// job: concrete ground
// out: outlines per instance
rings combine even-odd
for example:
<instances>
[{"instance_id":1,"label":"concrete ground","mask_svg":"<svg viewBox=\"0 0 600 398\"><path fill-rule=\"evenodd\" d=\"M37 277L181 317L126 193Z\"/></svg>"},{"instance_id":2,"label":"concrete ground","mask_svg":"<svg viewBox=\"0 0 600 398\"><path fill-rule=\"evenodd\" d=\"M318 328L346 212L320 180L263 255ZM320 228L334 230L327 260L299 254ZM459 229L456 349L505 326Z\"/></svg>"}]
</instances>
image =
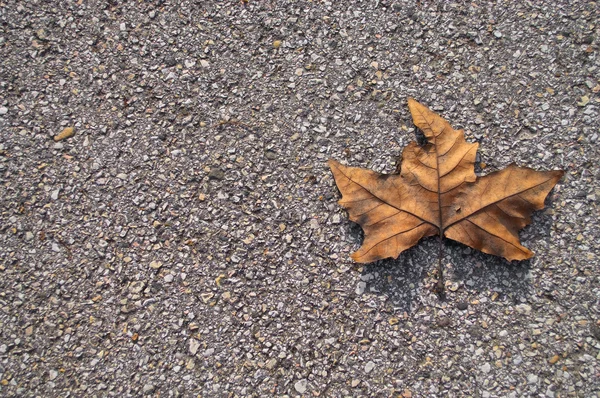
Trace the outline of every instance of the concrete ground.
<instances>
[{"instance_id":1,"label":"concrete ground","mask_svg":"<svg viewBox=\"0 0 600 398\"><path fill-rule=\"evenodd\" d=\"M600 98L599 5L591 1L304 1L78 1L4 0L0 7L0 394L6 397L297 397L600 397L600 251L599 246L600 156L598 135ZM468 141L479 141L482 175L514 163L542 170L563 169L567 172L521 235L521 242L537 254L531 261L511 263L447 240L444 251L448 292L444 302L433 293L438 241L428 238L395 259L362 266L348 258L362 243L362 233L337 203L340 196L326 162L330 156L348 165L392 173L402 148L417 138L406 103L410 95L464 130ZM56 142L52 138L70 126L75 135Z\"/></svg>"}]
</instances>

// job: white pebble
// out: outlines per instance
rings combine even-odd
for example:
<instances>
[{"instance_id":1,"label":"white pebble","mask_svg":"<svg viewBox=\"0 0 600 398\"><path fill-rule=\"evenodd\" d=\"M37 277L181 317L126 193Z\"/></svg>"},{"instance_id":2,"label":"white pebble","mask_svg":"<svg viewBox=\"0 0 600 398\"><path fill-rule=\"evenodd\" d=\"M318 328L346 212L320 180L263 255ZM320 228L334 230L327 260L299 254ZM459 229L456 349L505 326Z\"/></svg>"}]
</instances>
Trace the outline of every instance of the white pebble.
<instances>
[{"instance_id":1,"label":"white pebble","mask_svg":"<svg viewBox=\"0 0 600 398\"><path fill-rule=\"evenodd\" d=\"M305 393L307 388L307 381L306 379L302 379L300 380L294 384L294 387L297 392L301 394Z\"/></svg>"},{"instance_id":2,"label":"white pebble","mask_svg":"<svg viewBox=\"0 0 600 398\"><path fill-rule=\"evenodd\" d=\"M364 292L366 288L366 282L362 282L362 281L358 283L356 290L356 294L358 295L362 295Z\"/></svg>"}]
</instances>

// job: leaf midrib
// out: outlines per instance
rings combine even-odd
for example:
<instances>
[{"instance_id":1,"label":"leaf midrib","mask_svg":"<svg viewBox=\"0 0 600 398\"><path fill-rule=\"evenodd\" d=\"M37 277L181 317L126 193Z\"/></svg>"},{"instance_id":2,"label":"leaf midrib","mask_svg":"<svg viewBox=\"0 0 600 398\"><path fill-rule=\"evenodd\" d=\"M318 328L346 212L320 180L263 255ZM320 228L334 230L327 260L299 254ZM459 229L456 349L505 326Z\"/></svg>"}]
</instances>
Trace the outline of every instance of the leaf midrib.
<instances>
[{"instance_id":1,"label":"leaf midrib","mask_svg":"<svg viewBox=\"0 0 600 398\"><path fill-rule=\"evenodd\" d=\"M440 237L443 237L444 232L442 215L441 194L441 186L440 167L439 158L440 158L438 149L437 140L439 136L443 135L448 125L444 125L444 126L440 133L436 135L432 127L432 124L422 112L421 115L422 118L428 126L430 131L432 132L432 143L435 148L436 165L437 185L437 189L436 196L437 194L438 212L438 225L436 226L438 229Z\"/></svg>"}]
</instances>

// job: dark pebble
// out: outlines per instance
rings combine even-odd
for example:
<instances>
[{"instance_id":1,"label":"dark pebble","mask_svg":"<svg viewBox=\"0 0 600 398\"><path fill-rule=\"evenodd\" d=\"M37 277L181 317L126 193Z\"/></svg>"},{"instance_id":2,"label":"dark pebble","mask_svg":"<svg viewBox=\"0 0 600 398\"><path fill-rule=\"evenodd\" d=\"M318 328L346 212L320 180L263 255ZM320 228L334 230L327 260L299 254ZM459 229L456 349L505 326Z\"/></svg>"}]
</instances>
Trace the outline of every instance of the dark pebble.
<instances>
[{"instance_id":1,"label":"dark pebble","mask_svg":"<svg viewBox=\"0 0 600 398\"><path fill-rule=\"evenodd\" d=\"M600 341L600 327L593 323L590 326L590 332L593 337Z\"/></svg>"},{"instance_id":2,"label":"dark pebble","mask_svg":"<svg viewBox=\"0 0 600 398\"><path fill-rule=\"evenodd\" d=\"M438 326L443 327L445 327L450 326L451 322L450 318L446 317L443 317L438 320Z\"/></svg>"},{"instance_id":3,"label":"dark pebble","mask_svg":"<svg viewBox=\"0 0 600 398\"><path fill-rule=\"evenodd\" d=\"M225 174L223 171L218 168L212 168L209 173L208 175L209 179L222 180L225 178Z\"/></svg>"},{"instance_id":4,"label":"dark pebble","mask_svg":"<svg viewBox=\"0 0 600 398\"><path fill-rule=\"evenodd\" d=\"M464 302L461 302L457 303L457 308L462 311L462 310L466 310L468 307L468 303L463 301Z\"/></svg>"},{"instance_id":5,"label":"dark pebble","mask_svg":"<svg viewBox=\"0 0 600 398\"><path fill-rule=\"evenodd\" d=\"M164 62L167 67L171 67L176 65L177 64L177 60L173 57L166 57L164 61Z\"/></svg>"},{"instance_id":6,"label":"dark pebble","mask_svg":"<svg viewBox=\"0 0 600 398\"><path fill-rule=\"evenodd\" d=\"M593 35L589 35L584 37L583 37L581 41L582 44L588 44L588 45L593 43L595 39Z\"/></svg>"}]
</instances>

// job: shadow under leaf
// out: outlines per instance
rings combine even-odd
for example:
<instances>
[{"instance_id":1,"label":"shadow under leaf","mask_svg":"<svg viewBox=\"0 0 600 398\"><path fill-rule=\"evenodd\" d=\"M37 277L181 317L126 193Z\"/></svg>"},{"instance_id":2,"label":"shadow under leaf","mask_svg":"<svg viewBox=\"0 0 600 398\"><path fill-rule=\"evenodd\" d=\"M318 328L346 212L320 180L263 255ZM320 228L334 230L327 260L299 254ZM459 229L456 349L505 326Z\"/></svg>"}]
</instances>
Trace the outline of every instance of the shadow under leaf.
<instances>
[{"instance_id":1,"label":"shadow under leaf","mask_svg":"<svg viewBox=\"0 0 600 398\"><path fill-rule=\"evenodd\" d=\"M531 267L542 266L552 259L544 259L539 252L533 259L509 262L503 258L483 253L451 240L444 239L443 265L445 264L445 280L450 282L449 288L466 291L470 297L483 292L496 292L507 300L517 303L525 301L533 292L531 280ZM365 265L360 278L365 292L384 295L388 298L388 304L396 311L414 312L421 304L430 303L434 296L430 284L435 278L432 274L437 265L438 236L424 239L415 246L405 251L396 259L388 259ZM533 214L532 223L521 231L520 236L525 246L535 246L534 241L540 239L550 239L553 219L549 212L540 211ZM363 235L360 227L353 223L349 234L358 241L362 241ZM448 299L452 300L453 293L449 293Z\"/></svg>"}]
</instances>

